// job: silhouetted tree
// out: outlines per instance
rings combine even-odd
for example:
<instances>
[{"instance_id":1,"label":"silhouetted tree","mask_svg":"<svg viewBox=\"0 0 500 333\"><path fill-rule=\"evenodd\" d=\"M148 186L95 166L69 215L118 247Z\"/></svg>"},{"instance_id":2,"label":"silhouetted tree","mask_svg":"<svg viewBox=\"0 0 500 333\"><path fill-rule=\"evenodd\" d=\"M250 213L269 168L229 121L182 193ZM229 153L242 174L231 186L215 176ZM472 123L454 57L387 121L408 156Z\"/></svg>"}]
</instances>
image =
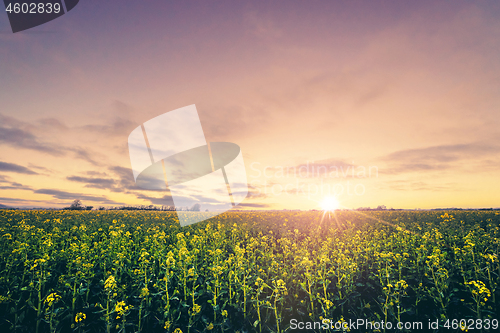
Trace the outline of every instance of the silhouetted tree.
<instances>
[{"instance_id":1,"label":"silhouetted tree","mask_svg":"<svg viewBox=\"0 0 500 333\"><path fill-rule=\"evenodd\" d=\"M200 211L201 206L199 205L201 204L196 203L188 210L193 211Z\"/></svg>"},{"instance_id":2,"label":"silhouetted tree","mask_svg":"<svg viewBox=\"0 0 500 333\"><path fill-rule=\"evenodd\" d=\"M71 203L70 209L75 210L81 210L85 209L85 208L82 203L81 200L77 199L75 199L72 204Z\"/></svg>"}]
</instances>

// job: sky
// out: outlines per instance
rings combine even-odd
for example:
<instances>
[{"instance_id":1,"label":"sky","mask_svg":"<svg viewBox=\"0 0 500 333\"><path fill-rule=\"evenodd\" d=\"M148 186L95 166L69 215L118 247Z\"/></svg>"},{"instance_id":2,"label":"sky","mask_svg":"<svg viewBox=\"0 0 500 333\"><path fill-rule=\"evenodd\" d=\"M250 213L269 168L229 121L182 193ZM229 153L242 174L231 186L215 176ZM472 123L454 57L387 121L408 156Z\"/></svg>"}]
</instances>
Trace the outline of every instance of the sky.
<instances>
[{"instance_id":1,"label":"sky","mask_svg":"<svg viewBox=\"0 0 500 333\"><path fill-rule=\"evenodd\" d=\"M238 207L242 209L317 209L324 197L335 196L345 208L386 206L390 208L500 207L500 2L496 1L131 1L82 0L74 9L56 20L13 35L5 12L0 13L0 204L15 207L66 207L76 198L91 206L167 205L172 202L167 191L139 189L134 181L128 147L128 135L141 124L168 111L195 104L207 142L231 142L241 146L250 194Z\"/></svg>"}]
</instances>

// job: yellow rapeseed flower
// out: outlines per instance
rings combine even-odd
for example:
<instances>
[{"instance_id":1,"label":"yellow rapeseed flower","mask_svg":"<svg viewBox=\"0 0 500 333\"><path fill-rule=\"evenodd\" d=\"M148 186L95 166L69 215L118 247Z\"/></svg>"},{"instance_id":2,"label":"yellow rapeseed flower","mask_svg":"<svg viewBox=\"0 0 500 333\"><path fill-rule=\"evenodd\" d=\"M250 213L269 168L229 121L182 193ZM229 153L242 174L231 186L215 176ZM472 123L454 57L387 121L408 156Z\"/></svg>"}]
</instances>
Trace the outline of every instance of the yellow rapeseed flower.
<instances>
[{"instance_id":1,"label":"yellow rapeseed flower","mask_svg":"<svg viewBox=\"0 0 500 333\"><path fill-rule=\"evenodd\" d=\"M114 277L114 276L111 275L106 279L104 287L108 292L116 288L116 281Z\"/></svg>"},{"instance_id":2,"label":"yellow rapeseed flower","mask_svg":"<svg viewBox=\"0 0 500 333\"><path fill-rule=\"evenodd\" d=\"M76 314L75 318L75 322L78 323L86 319L86 314L81 312L80 312Z\"/></svg>"},{"instance_id":3,"label":"yellow rapeseed flower","mask_svg":"<svg viewBox=\"0 0 500 333\"><path fill-rule=\"evenodd\" d=\"M48 305L50 307L55 303L57 303L61 298L60 296L55 293L52 293L48 295L45 301Z\"/></svg>"}]
</instances>

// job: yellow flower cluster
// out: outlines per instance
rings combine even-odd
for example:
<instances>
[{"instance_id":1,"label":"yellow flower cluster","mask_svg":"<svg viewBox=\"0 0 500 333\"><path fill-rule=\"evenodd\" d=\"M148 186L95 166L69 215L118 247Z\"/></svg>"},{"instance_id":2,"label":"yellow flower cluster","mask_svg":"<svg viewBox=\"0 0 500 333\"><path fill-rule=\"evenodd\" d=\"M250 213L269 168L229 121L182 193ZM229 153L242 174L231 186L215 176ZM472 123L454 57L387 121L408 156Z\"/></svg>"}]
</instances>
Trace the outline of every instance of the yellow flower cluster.
<instances>
[{"instance_id":1,"label":"yellow flower cluster","mask_svg":"<svg viewBox=\"0 0 500 333\"><path fill-rule=\"evenodd\" d=\"M124 301L119 301L115 306L115 311L117 314L116 319L119 319L127 313L132 307L130 304L130 306L126 306Z\"/></svg>"},{"instance_id":2,"label":"yellow flower cluster","mask_svg":"<svg viewBox=\"0 0 500 333\"><path fill-rule=\"evenodd\" d=\"M395 286L396 288L401 289L407 289L408 287L408 285L405 280L401 280L399 281L395 284Z\"/></svg>"},{"instance_id":3,"label":"yellow flower cluster","mask_svg":"<svg viewBox=\"0 0 500 333\"><path fill-rule=\"evenodd\" d=\"M81 322L86 319L86 314L81 312L80 312L76 314L75 318L75 322L77 323Z\"/></svg>"},{"instance_id":4,"label":"yellow flower cluster","mask_svg":"<svg viewBox=\"0 0 500 333\"><path fill-rule=\"evenodd\" d=\"M46 297L45 302L50 307L55 303L57 303L61 298L62 297L56 294L58 293L51 293Z\"/></svg>"},{"instance_id":5,"label":"yellow flower cluster","mask_svg":"<svg viewBox=\"0 0 500 333\"><path fill-rule=\"evenodd\" d=\"M486 286L484 282L477 280L479 281L470 281L465 284L473 286L472 291L473 296L480 298L482 301L484 298L484 302L486 302L491 295L490 291Z\"/></svg>"},{"instance_id":6,"label":"yellow flower cluster","mask_svg":"<svg viewBox=\"0 0 500 333\"><path fill-rule=\"evenodd\" d=\"M145 287L141 289L140 297L143 298L148 296L149 294L149 289L146 287Z\"/></svg>"},{"instance_id":7,"label":"yellow flower cluster","mask_svg":"<svg viewBox=\"0 0 500 333\"><path fill-rule=\"evenodd\" d=\"M116 282L115 277L111 275L106 280L104 286L105 290L109 292L115 289L116 287Z\"/></svg>"}]
</instances>

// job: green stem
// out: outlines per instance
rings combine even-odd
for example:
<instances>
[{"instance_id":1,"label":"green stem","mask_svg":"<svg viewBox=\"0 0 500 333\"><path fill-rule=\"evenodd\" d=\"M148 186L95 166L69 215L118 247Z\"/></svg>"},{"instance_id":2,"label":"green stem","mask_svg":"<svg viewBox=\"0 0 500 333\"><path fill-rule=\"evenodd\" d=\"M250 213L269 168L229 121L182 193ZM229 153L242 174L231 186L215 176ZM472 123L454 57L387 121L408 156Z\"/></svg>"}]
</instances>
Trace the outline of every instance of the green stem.
<instances>
[{"instance_id":1,"label":"green stem","mask_svg":"<svg viewBox=\"0 0 500 333\"><path fill-rule=\"evenodd\" d=\"M39 332L39 328L41 313L42 303L41 299L42 295L41 288L42 283L42 279L40 276L39 280L38 289L38 301L37 316L36 331L34 332L38 333Z\"/></svg>"},{"instance_id":2,"label":"green stem","mask_svg":"<svg viewBox=\"0 0 500 333\"><path fill-rule=\"evenodd\" d=\"M106 325L107 333L110 333L111 328L109 310L109 292L108 294L106 310Z\"/></svg>"}]
</instances>

